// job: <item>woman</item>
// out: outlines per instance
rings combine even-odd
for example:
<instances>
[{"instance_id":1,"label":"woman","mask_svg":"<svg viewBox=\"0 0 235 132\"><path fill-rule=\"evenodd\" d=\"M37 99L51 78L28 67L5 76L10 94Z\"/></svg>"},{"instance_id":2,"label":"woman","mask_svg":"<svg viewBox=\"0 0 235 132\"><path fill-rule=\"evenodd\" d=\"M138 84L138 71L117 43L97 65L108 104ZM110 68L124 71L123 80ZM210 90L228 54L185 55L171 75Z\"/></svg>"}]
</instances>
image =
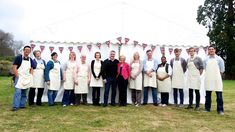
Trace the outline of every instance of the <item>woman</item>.
<instances>
[{"instance_id":1,"label":"woman","mask_svg":"<svg viewBox=\"0 0 235 132\"><path fill-rule=\"evenodd\" d=\"M119 58L119 60L117 72L118 72L117 77L117 82L119 90L119 105L122 106L126 106L127 104L127 90L128 80L130 76L130 68L129 63L128 65L125 61L126 57L123 55L122 54Z\"/></svg>"},{"instance_id":2,"label":"woman","mask_svg":"<svg viewBox=\"0 0 235 132\"><path fill-rule=\"evenodd\" d=\"M55 99L57 95L57 93L61 86L62 75L62 71L60 63L57 59L58 55L56 52L53 52L51 55L52 60L49 61L46 66L45 71L45 81L47 82L48 88L48 102L49 106L53 106L54 104Z\"/></svg>"},{"instance_id":3,"label":"woman","mask_svg":"<svg viewBox=\"0 0 235 132\"><path fill-rule=\"evenodd\" d=\"M90 71L89 67L86 63L86 55L82 54L80 58L81 58L81 63L75 70L74 78L75 86L75 103L76 105L80 105L80 101L82 97L83 100L83 104L87 104L88 84L89 86L90 78Z\"/></svg>"},{"instance_id":4,"label":"woman","mask_svg":"<svg viewBox=\"0 0 235 132\"><path fill-rule=\"evenodd\" d=\"M164 106L163 107L168 105L169 95L170 90L171 92L171 80L170 76L172 75L172 70L171 66L167 63L166 58L167 57L163 56L162 55L161 60L162 63L158 65L157 74L158 91L161 93L161 102L160 106Z\"/></svg>"},{"instance_id":5,"label":"woman","mask_svg":"<svg viewBox=\"0 0 235 132\"><path fill-rule=\"evenodd\" d=\"M64 67L63 68L63 74L64 72L63 80L65 81L64 84L64 93L62 101L63 107L70 105L73 105L75 100L74 95L74 86L73 73L76 68L77 65L76 60L76 56L75 52L70 52L69 57L69 61L65 63Z\"/></svg>"},{"instance_id":6,"label":"woman","mask_svg":"<svg viewBox=\"0 0 235 132\"><path fill-rule=\"evenodd\" d=\"M45 60L41 59L41 51L39 50L35 50L33 53L33 54L35 57L35 59L33 59L33 63L36 68L33 71L33 85L34 86L30 87L28 98L28 100L29 106L34 105L35 91L36 87L37 88L37 92L36 105L41 106L42 104L41 100L44 90L45 83L44 76L45 65L46 66Z\"/></svg>"},{"instance_id":7,"label":"woman","mask_svg":"<svg viewBox=\"0 0 235 132\"><path fill-rule=\"evenodd\" d=\"M139 53L137 52L135 52L133 56L133 60L130 64L131 70L130 82L130 86L129 86L131 90L132 94L132 103L137 106L139 106L141 103L141 99L142 83L142 74L143 64L141 60L140 59Z\"/></svg>"},{"instance_id":8,"label":"woman","mask_svg":"<svg viewBox=\"0 0 235 132\"><path fill-rule=\"evenodd\" d=\"M90 88L91 86L93 90L92 91L92 97L93 105L95 105L99 106L100 104L99 105L100 97L100 88L103 87L102 71L103 67L103 61L100 60L101 56L101 53L100 52L96 52L95 55L95 60L92 60L91 65L91 73L92 73L91 77Z\"/></svg>"}]
</instances>

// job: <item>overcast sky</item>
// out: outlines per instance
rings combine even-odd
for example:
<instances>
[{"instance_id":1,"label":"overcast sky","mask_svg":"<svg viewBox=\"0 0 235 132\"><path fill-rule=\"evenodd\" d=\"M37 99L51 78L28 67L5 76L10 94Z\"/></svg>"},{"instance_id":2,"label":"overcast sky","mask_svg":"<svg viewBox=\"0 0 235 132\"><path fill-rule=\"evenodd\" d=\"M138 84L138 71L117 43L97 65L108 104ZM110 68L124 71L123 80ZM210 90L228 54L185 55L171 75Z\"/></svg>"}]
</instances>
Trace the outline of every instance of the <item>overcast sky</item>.
<instances>
[{"instance_id":1,"label":"overcast sky","mask_svg":"<svg viewBox=\"0 0 235 132\"><path fill-rule=\"evenodd\" d=\"M204 0L0 0L0 29L13 34L16 40L23 40L27 42L30 40L50 41L85 42L103 42L107 40L116 41L116 38L120 36L130 38L131 41L136 40L142 43L152 44L191 45L207 45L209 41L206 35L207 29L197 23L196 18L198 5L203 4Z\"/></svg>"}]
</instances>

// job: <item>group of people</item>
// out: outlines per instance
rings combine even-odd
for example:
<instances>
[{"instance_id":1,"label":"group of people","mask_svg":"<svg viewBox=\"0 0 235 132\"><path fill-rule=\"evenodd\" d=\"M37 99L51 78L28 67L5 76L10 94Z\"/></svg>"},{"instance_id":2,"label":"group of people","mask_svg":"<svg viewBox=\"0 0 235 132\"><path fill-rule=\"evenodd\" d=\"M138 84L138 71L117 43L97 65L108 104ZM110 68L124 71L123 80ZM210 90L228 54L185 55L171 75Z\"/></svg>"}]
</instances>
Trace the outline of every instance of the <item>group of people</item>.
<instances>
[{"instance_id":1,"label":"group of people","mask_svg":"<svg viewBox=\"0 0 235 132\"><path fill-rule=\"evenodd\" d=\"M189 48L189 52L190 58L186 60L180 56L181 50L177 48L174 51L175 57L168 63L165 56L161 56L161 64L155 58L154 60L151 49L146 51L147 58L142 61L138 52L134 53L133 58L130 63L127 63L124 55L119 55L119 60L115 59L116 52L111 50L108 58L102 61L100 52L96 52L90 64L86 63L86 54L81 54L79 63L78 64L75 52L70 52L68 61L63 66L57 59L58 55L55 51L51 55L51 60L46 63L41 57L41 51L37 50L33 51L34 59L29 57L31 50L31 46L25 46L23 49L23 54L16 57L13 63L13 67L15 87L13 102L13 111L17 111L21 108L25 108L27 99L27 89L29 89L28 96L28 102L29 106L34 105L35 91L37 89L36 105L42 105L42 101L41 101L46 81L46 83L48 90L48 105L53 107L58 90L59 90L63 84L64 91L62 101L62 106L87 104L87 97L90 86L92 89L92 101L93 105L100 106L100 89L104 87L104 100L103 105L104 107L108 106L110 89L111 89L111 105L116 106L116 92L118 87L119 95L119 100L118 104L121 106L127 106L127 90L128 84L131 92L132 103L136 106L145 105L148 103L148 91L151 90L152 92L153 105L158 106L167 106L169 103L169 93L173 88L174 105L178 107L183 107L184 101L184 74L188 70L187 85L189 89L189 104L186 109L193 109L193 93L195 90L196 102L195 110L199 110L200 106L200 94L201 80L200 76L205 72L205 87L206 93L205 112L210 112L211 108L211 95L212 91L215 91L217 96L217 112L222 115L224 114L222 93L223 87L221 74L225 71L224 62L221 57L217 56L215 52L215 47L212 45L208 47L208 55L204 61L200 57L196 56L194 47ZM160 92L161 98L161 103L158 102L157 92ZM143 101L141 101L142 95L143 90ZM178 94L180 100L178 101Z\"/></svg>"}]
</instances>

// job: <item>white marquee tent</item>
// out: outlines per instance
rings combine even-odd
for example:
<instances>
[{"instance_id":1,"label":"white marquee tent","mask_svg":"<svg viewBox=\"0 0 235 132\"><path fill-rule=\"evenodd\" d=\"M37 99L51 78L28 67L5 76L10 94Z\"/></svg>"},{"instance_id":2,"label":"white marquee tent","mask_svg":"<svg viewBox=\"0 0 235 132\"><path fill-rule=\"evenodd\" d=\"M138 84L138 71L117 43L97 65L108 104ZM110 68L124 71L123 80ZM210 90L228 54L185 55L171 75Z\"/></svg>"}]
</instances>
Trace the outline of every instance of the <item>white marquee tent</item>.
<instances>
[{"instance_id":1,"label":"white marquee tent","mask_svg":"<svg viewBox=\"0 0 235 132\"><path fill-rule=\"evenodd\" d=\"M111 40L111 42L109 46L105 43L98 44L96 43L77 43L69 42L71 43L65 42L56 42L50 41L52 42L43 41L45 42L35 41L30 41L30 43L33 48L33 50L41 50L42 52L42 58L46 60L46 63L49 59L50 61L50 56L51 52L57 52L58 54L58 59L62 64L63 65L68 59L68 58L70 51L74 51L77 55L77 59L78 65L80 60L80 55L83 53L87 55L87 63L90 64L91 60L94 59L94 54L96 51L100 51L102 55L102 60L108 58L110 50L114 50L118 53L125 55L127 57L126 62L130 62L132 58L134 52L139 52L142 60L146 57L145 53L147 49L152 49L153 51L153 57L157 59L159 63L161 62L160 58L161 58L163 51L169 63L170 59L174 57L174 53L171 51L175 48L179 48L182 49L181 57L187 59L188 57L187 49L191 46L163 45L148 45L142 44L138 44L135 46L130 40L126 45L124 41L120 47L117 40ZM206 52L206 48L202 46L197 46L196 49L198 50L198 54L201 58L205 58ZM186 83L187 79L186 81L187 72L185 75L185 85L184 89L185 95L185 101L184 101L187 105L188 101L188 89ZM201 91L201 103L204 103L204 97L205 93L203 83L203 74L202 76L202 83L200 93ZM60 102L62 98L63 94L63 88L62 86L60 92L59 90L58 96L56 100ZM88 102L91 103L91 91L92 89L90 87L88 97ZM44 91L43 101L47 101L47 90ZM130 90L128 90L128 103L131 103L131 99ZM101 89L101 102L103 102L103 95L104 89ZM173 102L172 92L170 95L170 103L174 103ZM149 104L150 102L151 104L152 100L151 94L149 94ZM118 54L117 53L116 58L118 58ZM116 99L118 100L118 93ZM80 49L81 51L78 50Z\"/></svg>"}]
</instances>

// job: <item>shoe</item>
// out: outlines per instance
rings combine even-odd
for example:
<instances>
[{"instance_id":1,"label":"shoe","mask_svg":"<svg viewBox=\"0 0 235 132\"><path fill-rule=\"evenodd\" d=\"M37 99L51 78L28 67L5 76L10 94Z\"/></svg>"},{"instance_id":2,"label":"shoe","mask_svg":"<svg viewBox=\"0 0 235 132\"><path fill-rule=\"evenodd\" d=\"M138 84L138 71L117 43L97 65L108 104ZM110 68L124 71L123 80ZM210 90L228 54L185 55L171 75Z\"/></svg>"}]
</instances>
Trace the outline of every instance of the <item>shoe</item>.
<instances>
[{"instance_id":1,"label":"shoe","mask_svg":"<svg viewBox=\"0 0 235 132\"><path fill-rule=\"evenodd\" d=\"M71 103L70 106L73 106L75 104Z\"/></svg>"},{"instance_id":2,"label":"shoe","mask_svg":"<svg viewBox=\"0 0 235 132\"><path fill-rule=\"evenodd\" d=\"M220 115L224 115L224 113L225 112L221 111L217 113Z\"/></svg>"},{"instance_id":3,"label":"shoe","mask_svg":"<svg viewBox=\"0 0 235 132\"><path fill-rule=\"evenodd\" d=\"M160 108L163 104L159 104Z\"/></svg>"},{"instance_id":4,"label":"shoe","mask_svg":"<svg viewBox=\"0 0 235 132\"><path fill-rule=\"evenodd\" d=\"M209 110L204 110L203 112L207 113L211 111Z\"/></svg>"},{"instance_id":5,"label":"shoe","mask_svg":"<svg viewBox=\"0 0 235 132\"><path fill-rule=\"evenodd\" d=\"M68 106L64 104L63 107L64 107Z\"/></svg>"},{"instance_id":6,"label":"shoe","mask_svg":"<svg viewBox=\"0 0 235 132\"><path fill-rule=\"evenodd\" d=\"M15 112L19 110L18 108L12 108L11 111Z\"/></svg>"},{"instance_id":7,"label":"shoe","mask_svg":"<svg viewBox=\"0 0 235 132\"><path fill-rule=\"evenodd\" d=\"M166 104L162 104L162 107L166 107L167 105Z\"/></svg>"},{"instance_id":8,"label":"shoe","mask_svg":"<svg viewBox=\"0 0 235 132\"><path fill-rule=\"evenodd\" d=\"M142 105L147 105L147 103L143 103Z\"/></svg>"},{"instance_id":9,"label":"shoe","mask_svg":"<svg viewBox=\"0 0 235 132\"><path fill-rule=\"evenodd\" d=\"M200 110L200 107L194 107L196 108L193 110L198 111Z\"/></svg>"},{"instance_id":10,"label":"shoe","mask_svg":"<svg viewBox=\"0 0 235 132\"><path fill-rule=\"evenodd\" d=\"M185 108L188 109L192 109L194 108L190 105L189 105Z\"/></svg>"},{"instance_id":11,"label":"shoe","mask_svg":"<svg viewBox=\"0 0 235 132\"><path fill-rule=\"evenodd\" d=\"M111 106L116 106L116 104L115 103L111 103Z\"/></svg>"},{"instance_id":12,"label":"shoe","mask_svg":"<svg viewBox=\"0 0 235 132\"><path fill-rule=\"evenodd\" d=\"M137 103L135 106L138 107L141 105Z\"/></svg>"},{"instance_id":13,"label":"shoe","mask_svg":"<svg viewBox=\"0 0 235 132\"><path fill-rule=\"evenodd\" d=\"M176 107L180 106L177 104L172 105L175 107Z\"/></svg>"},{"instance_id":14,"label":"shoe","mask_svg":"<svg viewBox=\"0 0 235 132\"><path fill-rule=\"evenodd\" d=\"M103 104L103 107L107 107L107 104Z\"/></svg>"},{"instance_id":15,"label":"shoe","mask_svg":"<svg viewBox=\"0 0 235 132\"><path fill-rule=\"evenodd\" d=\"M152 104L155 106L158 106L158 104L156 103Z\"/></svg>"},{"instance_id":16,"label":"shoe","mask_svg":"<svg viewBox=\"0 0 235 132\"><path fill-rule=\"evenodd\" d=\"M182 104L179 105L180 109L181 108L185 106Z\"/></svg>"}]
</instances>

